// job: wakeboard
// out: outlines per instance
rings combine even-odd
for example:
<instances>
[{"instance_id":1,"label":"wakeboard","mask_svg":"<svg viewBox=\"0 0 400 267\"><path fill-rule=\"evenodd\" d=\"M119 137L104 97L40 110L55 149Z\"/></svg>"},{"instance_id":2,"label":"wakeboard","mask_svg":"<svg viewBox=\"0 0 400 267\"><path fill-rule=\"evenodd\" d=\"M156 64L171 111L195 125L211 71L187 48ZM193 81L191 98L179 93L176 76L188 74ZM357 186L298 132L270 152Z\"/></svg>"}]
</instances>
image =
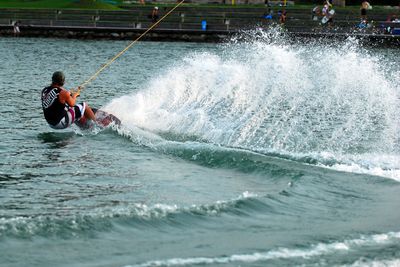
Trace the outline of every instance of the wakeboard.
<instances>
[{"instance_id":1,"label":"wakeboard","mask_svg":"<svg viewBox=\"0 0 400 267\"><path fill-rule=\"evenodd\" d=\"M111 125L112 124L117 126L121 126L121 121L114 115L105 111L99 109L93 108L92 109L95 115L96 121L88 120L84 117L74 123L82 130L92 129L96 125L100 127L101 128L106 128L106 127Z\"/></svg>"}]
</instances>

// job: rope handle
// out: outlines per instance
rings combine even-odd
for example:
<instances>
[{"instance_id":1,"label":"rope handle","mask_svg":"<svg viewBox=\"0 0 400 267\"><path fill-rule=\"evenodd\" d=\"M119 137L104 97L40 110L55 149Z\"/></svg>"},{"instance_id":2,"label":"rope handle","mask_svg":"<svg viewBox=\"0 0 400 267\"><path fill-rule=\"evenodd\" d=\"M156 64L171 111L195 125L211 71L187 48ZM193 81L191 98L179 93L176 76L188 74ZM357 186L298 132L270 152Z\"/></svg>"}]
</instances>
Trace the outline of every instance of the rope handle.
<instances>
[{"instance_id":1,"label":"rope handle","mask_svg":"<svg viewBox=\"0 0 400 267\"><path fill-rule=\"evenodd\" d=\"M84 82L75 90L73 91L79 92L85 88L85 86L95 79L102 71L110 65L118 58L137 42L151 30L155 27L164 19L168 16L178 7L186 0L182 0L168 12L159 20L156 22L138 37L122 50L112 58L105 64L100 67L91 77Z\"/></svg>"},{"instance_id":2,"label":"rope handle","mask_svg":"<svg viewBox=\"0 0 400 267\"><path fill-rule=\"evenodd\" d=\"M77 97L79 97L80 93L82 88L79 86L75 89L71 89L70 92L72 94L77 94Z\"/></svg>"}]
</instances>

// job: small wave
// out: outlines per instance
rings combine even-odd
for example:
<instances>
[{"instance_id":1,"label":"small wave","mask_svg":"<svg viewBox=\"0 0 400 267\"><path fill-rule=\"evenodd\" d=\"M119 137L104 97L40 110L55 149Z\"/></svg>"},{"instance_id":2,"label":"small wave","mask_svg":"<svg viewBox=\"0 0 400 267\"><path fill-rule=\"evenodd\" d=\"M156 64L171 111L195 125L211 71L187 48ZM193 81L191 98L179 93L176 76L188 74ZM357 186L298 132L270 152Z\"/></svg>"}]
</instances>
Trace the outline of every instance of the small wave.
<instances>
[{"instance_id":1,"label":"small wave","mask_svg":"<svg viewBox=\"0 0 400 267\"><path fill-rule=\"evenodd\" d=\"M204 265L226 264L233 263L246 263L259 262L280 259L304 258L308 259L325 255L349 251L353 249L358 249L363 247L370 246L393 244L398 244L400 241L400 232L391 232L383 234L379 234L368 236L360 236L360 238L347 240L341 242L325 243L319 243L303 249L281 248L265 252L257 252L250 254L237 254L228 256L214 257L175 258L170 259L149 261L141 264L124 266L127 267L139 267L162 266L179 266ZM388 261L389 264L398 262L398 260ZM362 266L358 262L353 266ZM375 266L372 261L370 266ZM375 265L378 266L388 266L386 265ZM386 262L378 262L382 264Z\"/></svg>"},{"instance_id":2,"label":"small wave","mask_svg":"<svg viewBox=\"0 0 400 267\"><path fill-rule=\"evenodd\" d=\"M111 228L113 222L118 222L139 223L142 221L148 221L152 220L157 221L167 219L172 215L187 214L191 216L214 216L224 212L236 212L242 208L237 206L257 197L257 195L246 191L237 197L228 201L217 201L211 204L193 205L186 207L179 207L178 205L156 204L150 206L145 204L138 203L131 205L124 204L117 206L112 206L99 208L95 208L85 214L67 215L43 215L32 217L26 217L0 218L0 237L5 236L12 236L22 238L27 238L34 235L38 235L47 236L51 235L74 236L78 234L89 234L94 231L102 231Z\"/></svg>"},{"instance_id":3,"label":"small wave","mask_svg":"<svg viewBox=\"0 0 400 267\"><path fill-rule=\"evenodd\" d=\"M176 135L169 133L165 133L161 136L136 127L133 128L125 127L118 130L120 134L129 138L136 144L143 146L162 153L169 154L210 167L225 167L239 169L245 169L246 172L253 171L268 170L271 166L272 158L282 159L300 163L307 164L338 171L377 176L388 178L396 181L400 181L400 175L399 156L395 154L391 155L368 153L369 154L344 155L332 152L323 152L297 153L273 149L262 149L250 150L244 147L227 147L216 144L204 142L201 140L196 140L196 136L189 137ZM166 136L170 137L173 136L175 140L166 140L162 138ZM266 161L261 159L266 156L271 158ZM260 164L261 160L265 164Z\"/></svg>"},{"instance_id":4,"label":"small wave","mask_svg":"<svg viewBox=\"0 0 400 267\"><path fill-rule=\"evenodd\" d=\"M399 155L371 154L373 153L354 155L341 155L330 152L310 153L287 153L269 150L271 151L265 151L259 152L266 155L290 160L294 161L318 166L344 172L373 175L392 179L400 182L400 167L399 165L400 159Z\"/></svg>"},{"instance_id":5,"label":"small wave","mask_svg":"<svg viewBox=\"0 0 400 267\"><path fill-rule=\"evenodd\" d=\"M345 265L341 267L396 267L400 266L400 259L386 260L382 260L378 261L376 260L372 261L365 259L361 259L350 265Z\"/></svg>"},{"instance_id":6,"label":"small wave","mask_svg":"<svg viewBox=\"0 0 400 267\"><path fill-rule=\"evenodd\" d=\"M23 217L3 218L0 219L0 238L3 237L29 238L35 235L44 236L51 236L55 235L65 237L72 237L84 233L90 234L93 231L101 231L110 228L111 225L109 221L97 220L89 216L77 215L75 216L70 216L67 218L63 218L51 216Z\"/></svg>"},{"instance_id":7,"label":"small wave","mask_svg":"<svg viewBox=\"0 0 400 267\"><path fill-rule=\"evenodd\" d=\"M344 155L332 152L321 152L299 153L290 152L273 149L250 150L240 147L227 147L216 144L204 142L203 140L196 140L196 136L189 137L170 134L175 140L168 140L162 139L169 133L166 133L162 136L149 132L139 128L122 128L118 130L120 134L129 138L136 144L143 146L162 153L169 154L210 167L225 167L239 169L245 169L246 172L253 171L261 171L270 169L273 158L282 159L305 164L331 169L337 171L378 176L391 179L400 182L400 176L399 155L393 154L381 154L371 153L351 155ZM266 161L262 159L264 156L273 157ZM260 164L262 160L265 164Z\"/></svg>"}]
</instances>

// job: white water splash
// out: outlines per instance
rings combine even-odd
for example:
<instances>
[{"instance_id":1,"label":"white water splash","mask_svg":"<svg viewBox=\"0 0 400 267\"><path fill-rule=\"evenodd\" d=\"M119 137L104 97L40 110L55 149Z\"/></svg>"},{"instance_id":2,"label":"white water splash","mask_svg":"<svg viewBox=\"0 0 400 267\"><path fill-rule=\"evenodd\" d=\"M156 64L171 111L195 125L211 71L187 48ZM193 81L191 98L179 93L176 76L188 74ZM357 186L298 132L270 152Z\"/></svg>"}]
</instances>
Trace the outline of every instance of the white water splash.
<instances>
[{"instance_id":1,"label":"white water splash","mask_svg":"<svg viewBox=\"0 0 400 267\"><path fill-rule=\"evenodd\" d=\"M209 142L225 146L242 148L255 151L274 151L295 157L300 154L313 156L318 162L325 153L330 153L336 161L335 169L341 170L362 172L381 175L400 180L400 102L399 81L393 74L398 73L397 69L387 70L391 65L382 60L383 56L373 56L369 51L360 48L356 42L350 41L340 44L340 49L321 45L306 46L300 45L285 45L284 38L279 42L263 39L263 31L256 40L245 43L234 43L225 47L221 54L211 53L196 53L189 55L181 62L150 82L146 89L134 94L115 99L106 108L121 118L124 125L134 125L156 133L170 132L179 135L193 135ZM373 161L375 155L388 155L393 158L390 168L382 161L376 161L370 166L362 165L356 158Z\"/></svg>"}]
</instances>

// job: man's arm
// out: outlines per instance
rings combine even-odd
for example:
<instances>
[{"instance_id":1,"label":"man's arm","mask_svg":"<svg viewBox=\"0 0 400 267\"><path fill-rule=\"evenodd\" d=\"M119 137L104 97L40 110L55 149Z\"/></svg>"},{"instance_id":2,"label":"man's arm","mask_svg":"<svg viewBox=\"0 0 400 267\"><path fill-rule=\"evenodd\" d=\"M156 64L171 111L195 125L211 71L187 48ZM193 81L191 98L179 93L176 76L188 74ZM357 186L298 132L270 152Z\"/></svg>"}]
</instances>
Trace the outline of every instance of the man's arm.
<instances>
[{"instance_id":1,"label":"man's arm","mask_svg":"<svg viewBox=\"0 0 400 267\"><path fill-rule=\"evenodd\" d=\"M72 94L68 91L64 89L62 89L59 95L59 99L62 104L63 104L67 103L70 107L74 106L76 102L76 98L79 96L79 92L73 93Z\"/></svg>"}]
</instances>

